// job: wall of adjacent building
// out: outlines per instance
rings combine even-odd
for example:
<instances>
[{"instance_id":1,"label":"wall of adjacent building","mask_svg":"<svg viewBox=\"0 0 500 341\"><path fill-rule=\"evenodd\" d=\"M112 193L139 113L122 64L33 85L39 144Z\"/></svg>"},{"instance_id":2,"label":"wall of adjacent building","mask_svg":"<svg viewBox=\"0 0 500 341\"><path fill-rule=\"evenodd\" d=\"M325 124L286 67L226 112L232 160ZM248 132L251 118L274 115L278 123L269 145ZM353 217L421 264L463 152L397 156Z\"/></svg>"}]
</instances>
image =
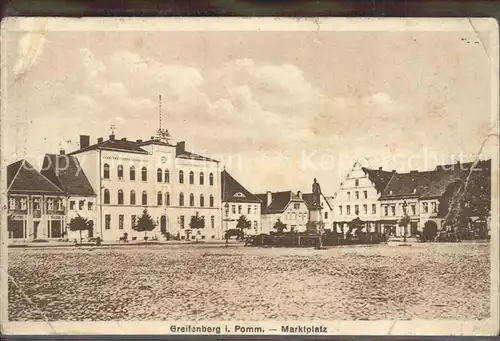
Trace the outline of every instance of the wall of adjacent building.
<instances>
[{"instance_id":1,"label":"wall of adjacent building","mask_svg":"<svg viewBox=\"0 0 500 341\"><path fill-rule=\"evenodd\" d=\"M251 228L245 231L246 234L254 235L262 233L263 226L262 228L261 203L234 202L228 201L228 208L227 217L225 211L223 214L223 224L222 228L225 232L226 229L233 229L237 228L237 222L241 215L245 216L247 220L251 222ZM222 203L223 211L226 204L226 202Z\"/></svg>"}]
</instances>

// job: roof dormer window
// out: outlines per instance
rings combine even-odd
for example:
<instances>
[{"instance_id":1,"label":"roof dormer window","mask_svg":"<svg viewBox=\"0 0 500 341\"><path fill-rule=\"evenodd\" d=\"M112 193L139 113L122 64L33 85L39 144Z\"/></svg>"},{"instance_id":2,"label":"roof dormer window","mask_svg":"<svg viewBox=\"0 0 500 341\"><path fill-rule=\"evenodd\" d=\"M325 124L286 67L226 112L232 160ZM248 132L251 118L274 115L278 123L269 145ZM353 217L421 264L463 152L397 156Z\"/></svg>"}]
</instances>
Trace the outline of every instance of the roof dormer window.
<instances>
[{"instance_id":1,"label":"roof dormer window","mask_svg":"<svg viewBox=\"0 0 500 341\"><path fill-rule=\"evenodd\" d=\"M236 193L232 196L240 198L244 198L245 196L243 193L239 192Z\"/></svg>"}]
</instances>

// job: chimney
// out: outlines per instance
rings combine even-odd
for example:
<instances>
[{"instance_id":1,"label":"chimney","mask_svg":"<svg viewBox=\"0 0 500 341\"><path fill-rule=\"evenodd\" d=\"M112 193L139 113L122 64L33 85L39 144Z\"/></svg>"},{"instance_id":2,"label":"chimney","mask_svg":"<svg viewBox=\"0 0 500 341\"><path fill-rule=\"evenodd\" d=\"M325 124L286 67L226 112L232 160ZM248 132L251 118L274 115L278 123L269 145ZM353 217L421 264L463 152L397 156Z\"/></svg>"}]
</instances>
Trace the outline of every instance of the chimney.
<instances>
[{"instance_id":1,"label":"chimney","mask_svg":"<svg viewBox=\"0 0 500 341\"><path fill-rule=\"evenodd\" d=\"M65 155L65 150L64 149L60 149L60 155Z\"/></svg>"},{"instance_id":2,"label":"chimney","mask_svg":"<svg viewBox=\"0 0 500 341\"><path fill-rule=\"evenodd\" d=\"M87 148L90 144L90 136L88 135L80 135L80 149Z\"/></svg>"},{"instance_id":3,"label":"chimney","mask_svg":"<svg viewBox=\"0 0 500 341\"><path fill-rule=\"evenodd\" d=\"M137 138L136 143L141 143L144 141L142 139L138 139Z\"/></svg>"},{"instance_id":4,"label":"chimney","mask_svg":"<svg viewBox=\"0 0 500 341\"><path fill-rule=\"evenodd\" d=\"M181 141L176 144L176 154L180 154L184 152L185 152L185 141Z\"/></svg>"},{"instance_id":5,"label":"chimney","mask_svg":"<svg viewBox=\"0 0 500 341\"><path fill-rule=\"evenodd\" d=\"M380 170L382 170L382 167L377 168Z\"/></svg>"},{"instance_id":6,"label":"chimney","mask_svg":"<svg viewBox=\"0 0 500 341\"><path fill-rule=\"evenodd\" d=\"M115 140L115 136L116 135L112 134L110 135L109 136L109 140L114 141Z\"/></svg>"},{"instance_id":7,"label":"chimney","mask_svg":"<svg viewBox=\"0 0 500 341\"><path fill-rule=\"evenodd\" d=\"M125 137L120 139L122 140L120 141L127 141L127 138Z\"/></svg>"},{"instance_id":8,"label":"chimney","mask_svg":"<svg viewBox=\"0 0 500 341\"><path fill-rule=\"evenodd\" d=\"M99 144L103 143L103 139L104 138L100 137L97 139L97 143Z\"/></svg>"},{"instance_id":9,"label":"chimney","mask_svg":"<svg viewBox=\"0 0 500 341\"><path fill-rule=\"evenodd\" d=\"M297 195L301 200L302 198L302 192L301 191L297 191Z\"/></svg>"},{"instance_id":10,"label":"chimney","mask_svg":"<svg viewBox=\"0 0 500 341\"><path fill-rule=\"evenodd\" d=\"M418 170L411 170L410 173L414 173L412 174L417 173L418 173Z\"/></svg>"},{"instance_id":11,"label":"chimney","mask_svg":"<svg viewBox=\"0 0 500 341\"><path fill-rule=\"evenodd\" d=\"M266 192L267 198L267 206L271 206L270 205L272 201L272 193L269 191Z\"/></svg>"}]
</instances>

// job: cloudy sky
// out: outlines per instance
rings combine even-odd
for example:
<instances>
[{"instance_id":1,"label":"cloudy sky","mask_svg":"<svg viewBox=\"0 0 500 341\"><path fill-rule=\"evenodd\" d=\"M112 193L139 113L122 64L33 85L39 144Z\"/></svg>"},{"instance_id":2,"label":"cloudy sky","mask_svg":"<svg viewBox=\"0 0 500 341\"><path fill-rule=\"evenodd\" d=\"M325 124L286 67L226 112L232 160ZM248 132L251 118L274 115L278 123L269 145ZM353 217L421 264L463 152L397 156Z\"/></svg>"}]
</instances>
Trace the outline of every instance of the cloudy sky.
<instances>
[{"instance_id":1,"label":"cloudy sky","mask_svg":"<svg viewBox=\"0 0 500 341\"><path fill-rule=\"evenodd\" d=\"M279 190L309 191L313 177L317 177L327 195L333 194L346 171L357 158L369 166L400 170L432 168L461 154L470 155L477 153L491 128L490 68L487 47L473 29L461 32L358 32L354 31L250 32L146 32L9 32L5 36L6 68L8 85L5 103L7 119L3 128L8 140L4 156L8 163L20 158L40 160L45 152L71 151L77 148L80 134L89 134L92 142L110 134L110 125L115 125L117 138L144 139L153 135L158 127L158 94L163 96L164 125L170 130L174 142L185 140L188 150L220 159L237 178L252 191Z\"/></svg>"}]
</instances>

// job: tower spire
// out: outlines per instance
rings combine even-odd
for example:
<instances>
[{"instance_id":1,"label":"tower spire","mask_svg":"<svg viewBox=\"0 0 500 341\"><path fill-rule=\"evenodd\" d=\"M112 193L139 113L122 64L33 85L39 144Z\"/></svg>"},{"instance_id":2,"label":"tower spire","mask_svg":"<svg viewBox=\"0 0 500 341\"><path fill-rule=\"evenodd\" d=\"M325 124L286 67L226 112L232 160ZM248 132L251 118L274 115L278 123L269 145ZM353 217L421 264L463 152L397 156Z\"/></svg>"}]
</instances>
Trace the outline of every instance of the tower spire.
<instances>
[{"instance_id":1,"label":"tower spire","mask_svg":"<svg viewBox=\"0 0 500 341\"><path fill-rule=\"evenodd\" d=\"M159 94L158 101L158 119L159 125L158 130L156 135L156 139L163 142L168 143L170 142L171 137L167 129L163 129L162 126L162 96L163 95Z\"/></svg>"},{"instance_id":2,"label":"tower spire","mask_svg":"<svg viewBox=\"0 0 500 341\"><path fill-rule=\"evenodd\" d=\"M159 96L159 113L158 111L159 119L159 129L161 132L162 126L162 97L160 93Z\"/></svg>"}]
</instances>

